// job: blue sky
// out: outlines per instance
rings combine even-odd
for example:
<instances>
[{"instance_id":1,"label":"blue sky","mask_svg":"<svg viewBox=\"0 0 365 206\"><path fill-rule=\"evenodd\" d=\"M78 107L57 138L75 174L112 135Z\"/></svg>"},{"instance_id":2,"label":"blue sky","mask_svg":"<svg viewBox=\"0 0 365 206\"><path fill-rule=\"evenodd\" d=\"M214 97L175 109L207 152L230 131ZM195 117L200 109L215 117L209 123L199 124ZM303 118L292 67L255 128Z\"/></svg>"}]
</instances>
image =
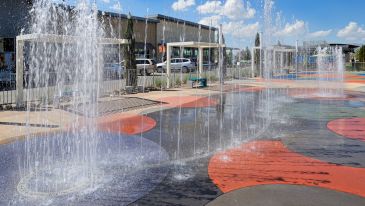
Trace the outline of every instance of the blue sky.
<instances>
[{"instance_id":1,"label":"blue sky","mask_svg":"<svg viewBox=\"0 0 365 206\"><path fill-rule=\"evenodd\" d=\"M279 40L283 43L290 44L294 44L295 40L326 40L330 42L352 43L365 44L365 0L272 0L273 4L272 15L272 25L271 32L273 41ZM229 45L243 47L252 45L253 39L257 31L263 30L263 9L265 0L95 0L98 4L99 9L116 12L126 13L130 12L134 15L139 16L145 16L158 13L205 24L211 24L215 26L219 24L223 24L223 30Z\"/></svg>"}]
</instances>

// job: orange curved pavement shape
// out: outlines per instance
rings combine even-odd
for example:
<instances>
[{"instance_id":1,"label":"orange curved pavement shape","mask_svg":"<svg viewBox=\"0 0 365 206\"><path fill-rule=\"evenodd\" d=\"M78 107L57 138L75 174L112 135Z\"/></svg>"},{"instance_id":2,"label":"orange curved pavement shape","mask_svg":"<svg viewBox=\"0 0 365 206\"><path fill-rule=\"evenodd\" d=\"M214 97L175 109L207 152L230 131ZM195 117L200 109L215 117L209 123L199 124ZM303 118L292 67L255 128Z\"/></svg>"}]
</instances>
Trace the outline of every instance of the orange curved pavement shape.
<instances>
[{"instance_id":1,"label":"orange curved pavement shape","mask_svg":"<svg viewBox=\"0 0 365 206\"><path fill-rule=\"evenodd\" d=\"M246 88L240 88L239 91L244 92L253 92L251 93L255 92L259 92L264 90L267 88L261 87L248 87Z\"/></svg>"},{"instance_id":2,"label":"orange curved pavement shape","mask_svg":"<svg viewBox=\"0 0 365 206\"><path fill-rule=\"evenodd\" d=\"M346 76L345 74L345 82L350 83L365 83L365 76L351 74L347 74Z\"/></svg>"},{"instance_id":3,"label":"orange curved pavement shape","mask_svg":"<svg viewBox=\"0 0 365 206\"><path fill-rule=\"evenodd\" d=\"M233 84L226 84L228 85L223 85L222 91L225 92L257 92L261 91L265 89L265 87L253 86L249 86ZM220 91L220 88L219 89Z\"/></svg>"},{"instance_id":4,"label":"orange curved pavement shape","mask_svg":"<svg viewBox=\"0 0 365 206\"><path fill-rule=\"evenodd\" d=\"M240 147L228 150L217 154L212 157L208 166L208 173L213 182L225 193L238 189L251 186L271 184L290 184L321 187L334 190L355 194L365 197L365 169L361 168L355 168L328 163L304 156L287 149L281 141L254 141L240 146Z\"/></svg>"},{"instance_id":5,"label":"orange curved pavement shape","mask_svg":"<svg viewBox=\"0 0 365 206\"><path fill-rule=\"evenodd\" d=\"M110 132L114 132L129 135L133 135L142 133L150 130L156 126L156 121L153 119L147 116L138 115L128 116L124 116L122 115L118 118L113 118L112 120L99 123L98 128L100 130Z\"/></svg>"},{"instance_id":6,"label":"orange curved pavement shape","mask_svg":"<svg viewBox=\"0 0 365 206\"><path fill-rule=\"evenodd\" d=\"M169 104L167 106L175 107L190 108L196 108L207 107L216 106L218 102L213 98L206 97L192 96L177 96L173 97L167 97L159 99L159 101L165 102Z\"/></svg>"},{"instance_id":7,"label":"orange curved pavement shape","mask_svg":"<svg viewBox=\"0 0 365 206\"><path fill-rule=\"evenodd\" d=\"M363 141L365 141L365 118L349 118L347 119L339 119L331 121L327 124L328 129L338 134L348 138L355 139Z\"/></svg>"},{"instance_id":8,"label":"orange curved pavement shape","mask_svg":"<svg viewBox=\"0 0 365 206\"><path fill-rule=\"evenodd\" d=\"M318 100L322 99L335 100L350 100L355 99L357 98L350 95L346 95L337 97L333 96L335 97L327 96L329 97L322 97L318 95L321 93L321 89L317 88L300 88L298 89L293 89L289 90L289 96L293 97L294 98L314 99L318 99ZM335 89L327 88L328 93L329 92L333 91L335 94L336 90Z\"/></svg>"},{"instance_id":9,"label":"orange curved pavement shape","mask_svg":"<svg viewBox=\"0 0 365 206\"><path fill-rule=\"evenodd\" d=\"M348 83L354 83L365 84L365 79L350 79L345 81Z\"/></svg>"},{"instance_id":10,"label":"orange curved pavement shape","mask_svg":"<svg viewBox=\"0 0 365 206\"><path fill-rule=\"evenodd\" d=\"M255 80L258 82L268 82L283 83L289 83L294 81L296 80L286 79L268 79L270 80L260 78L260 79Z\"/></svg>"}]
</instances>

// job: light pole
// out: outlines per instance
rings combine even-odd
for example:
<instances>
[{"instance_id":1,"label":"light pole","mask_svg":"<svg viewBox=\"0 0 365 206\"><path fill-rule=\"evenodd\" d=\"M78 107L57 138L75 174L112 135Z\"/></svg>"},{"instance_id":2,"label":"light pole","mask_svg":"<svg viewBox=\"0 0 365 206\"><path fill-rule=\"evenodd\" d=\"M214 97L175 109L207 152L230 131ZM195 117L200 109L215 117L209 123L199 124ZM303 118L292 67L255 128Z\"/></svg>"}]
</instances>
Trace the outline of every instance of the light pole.
<instances>
[{"instance_id":1,"label":"light pole","mask_svg":"<svg viewBox=\"0 0 365 206\"><path fill-rule=\"evenodd\" d=\"M298 40L296 40L296 58L295 60L296 64L296 78L298 75Z\"/></svg>"},{"instance_id":2,"label":"light pole","mask_svg":"<svg viewBox=\"0 0 365 206\"><path fill-rule=\"evenodd\" d=\"M260 73L260 77L263 77L263 73L262 68L263 70L262 65L262 47L263 49L262 43L263 45L262 40L262 36L263 32L260 32L259 35L260 43L259 47L260 53L259 58L260 66L259 64Z\"/></svg>"}]
</instances>

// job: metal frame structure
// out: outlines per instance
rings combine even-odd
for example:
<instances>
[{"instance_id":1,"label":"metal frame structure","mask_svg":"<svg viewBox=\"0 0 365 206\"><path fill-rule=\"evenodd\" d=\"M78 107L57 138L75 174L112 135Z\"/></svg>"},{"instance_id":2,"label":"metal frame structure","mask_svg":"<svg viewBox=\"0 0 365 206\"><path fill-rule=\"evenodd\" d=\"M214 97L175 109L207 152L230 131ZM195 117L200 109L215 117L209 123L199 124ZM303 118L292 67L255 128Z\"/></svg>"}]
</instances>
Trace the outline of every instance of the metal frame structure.
<instances>
[{"instance_id":1,"label":"metal frame structure","mask_svg":"<svg viewBox=\"0 0 365 206\"><path fill-rule=\"evenodd\" d=\"M262 52L269 51L273 52L273 65L276 65L276 53L279 52L280 52L281 56L280 58L282 62L284 58L284 53L295 53L297 56L297 49L278 48L268 48L270 49L262 48L261 46L259 47L252 47L251 50L252 54L251 56L252 78L254 78L254 69L255 63L254 65L255 52L257 49L260 53L259 58L259 64L260 76L262 76L263 75L262 70ZM275 67L274 69L276 69Z\"/></svg>"},{"instance_id":2,"label":"metal frame structure","mask_svg":"<svg viewBox=\"0 0 365 206\"><path fill-rule=\"evenodd\" d=\"M23 78L24 72L24 42L32 42L55 43L69 43L71 44L79 41L86 37L74 36L61 35L49 34L28 34L26 35L21 35L16 37L16 103L17 107L23 106L24 102L24 91ZM103 38L97 38L97 43L101 45L126 45L130 43L128 39Z\"/></svg>"},{"instance_id":3,"label":"metal frame structure","mask_svg":"<svg viewBox=\"0 0 365 206\"><path fill-rule=\"evenodd\" d=\"M166 53L167 53L166 68L167 84L167 88L170 88L171 68L171 52L173 47L180 47L182 48L187 47L194 48L198 48L198 62L199 76L200 78L203 71L203 49L208 48L223 48L226 46L223 44L216 43L200 42L196 42L192 41L190 42L175 42L167 43L166 48L167 48Z\"/></svg>"}]
</instances>

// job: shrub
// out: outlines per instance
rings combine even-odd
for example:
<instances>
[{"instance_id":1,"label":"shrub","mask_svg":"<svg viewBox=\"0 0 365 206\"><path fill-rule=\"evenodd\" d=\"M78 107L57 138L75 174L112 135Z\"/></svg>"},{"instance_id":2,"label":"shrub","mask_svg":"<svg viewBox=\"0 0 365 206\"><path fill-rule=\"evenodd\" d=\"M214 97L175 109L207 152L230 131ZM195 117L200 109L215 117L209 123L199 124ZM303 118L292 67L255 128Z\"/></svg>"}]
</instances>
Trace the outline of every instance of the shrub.
<instances>
[{"instance_id":1,"label":"shrub","mask_svg":"<svg viewBox=\"0 0 365 206\"><path fill-rule=\"evenodd\" d=\"M161 78L156 78L154 81L154 86L159 89L164 88L167 83L166 80L165 80Z\"/></svg>"},{"instance_id":2,"label":"shrub","mask_svg":"<svg viewBox=\"0 0 365 206\"><path fill-rule=\"evenodd\" d=\"M187 84L187 82L189 79L190 78L189 75L185 75L183 78L182 82L184 83L182 84Z\"/></svg>"},{"instance_id":3,"label":"shrub","mask_svg":"<svg viewBox=\"0 0 365 206\"><path fill-rule=\"evenodd\" d=\"M181 78L177 78L175 81L175 85L177 86L181 86L181 82L182 83L180 79Z\"/></svg>"}]
</instances>

